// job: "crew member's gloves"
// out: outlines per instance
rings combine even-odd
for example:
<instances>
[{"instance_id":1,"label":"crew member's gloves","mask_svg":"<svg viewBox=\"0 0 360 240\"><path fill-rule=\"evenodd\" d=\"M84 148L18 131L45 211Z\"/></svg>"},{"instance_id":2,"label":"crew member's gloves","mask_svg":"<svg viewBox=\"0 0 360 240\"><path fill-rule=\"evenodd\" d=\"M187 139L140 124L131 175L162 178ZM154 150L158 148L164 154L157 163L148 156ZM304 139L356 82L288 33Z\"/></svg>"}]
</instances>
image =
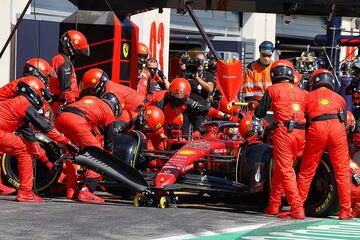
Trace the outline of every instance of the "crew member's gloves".
<instances>
[{"instance_id":1,"label":"crew member's gloves","mask_svg":"<svg viewBox=\"0 0 360 240\"><path fill-rule=\"evenodd\" d=\"M167 140L167 136L163 133L160 134L161 141L166 142Z\"/></svg>"},{"instance_id":2,"label":"crew member's gloves","mask_svg":"<svg viewBox=\"0 0 360 240\"><path fill-rule=\"evenodd\" d=\"M52 166L51 171L56 172L59 170L60 170L61 166L62 166L63 162L57 162L55 161L53 165L52 163Z\"/></svg>"},{"instance_id":3,"label":"crew member's gloves","mask_svg":"<svg viewBox=\"0 0 360 240\"><path fill-rule=\"evenodd\" d=\"M241 121L241 119L235 116L227 114L224 115L224 120L226 120L237 123Z\"/></svg>"},{"instance_id":4,"label":"crew member's gloves","mask_svg":"<svg viewBox=\"0 0 360 240\"><path fill-rule=\"evenodd\" d=\"M75 155L79 153L79 148L70 141L66 144L66 149L73 155Z\"/></svg>"},{"instance_id":5,"label":"crew member's gloves","mask_svg":"<svg viewBox=\"0 0 360 240\"><path fill-rule=\"evenodd\" d=\"M162 80L166 79L166 77L162 71L160 70L159 69L157 73L158 75Z\"/></svg>"},{"instance_id":6,"label":"crew member's gloves","mask_svg":"<svg viewBox=\"0 0 360 240\"><path fill-rule=\"evenodd\" d=\"M248 109L251 110L255 110L256 108L259 104L257 101L252 101L248 102Z\"/></svg>"}]
</instances>

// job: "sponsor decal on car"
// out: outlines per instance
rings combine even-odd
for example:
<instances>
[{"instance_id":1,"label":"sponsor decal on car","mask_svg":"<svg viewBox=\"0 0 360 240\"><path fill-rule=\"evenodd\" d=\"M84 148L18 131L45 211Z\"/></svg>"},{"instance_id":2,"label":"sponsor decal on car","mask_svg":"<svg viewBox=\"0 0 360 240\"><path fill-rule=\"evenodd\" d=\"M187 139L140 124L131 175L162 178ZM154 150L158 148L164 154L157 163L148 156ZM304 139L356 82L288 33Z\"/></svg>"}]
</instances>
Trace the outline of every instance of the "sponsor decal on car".
<instances>
[{"instance_id":1,"label":"sponsor decal on car","mask_svg":"<svg viewBox=\"0 0 360 240\"><path fill-rule=\"evenodd\" d=\"M190 155L195 154L195 152L191 150L181 150L177 153L184 155Z\"/></svg>"}]
</instances>

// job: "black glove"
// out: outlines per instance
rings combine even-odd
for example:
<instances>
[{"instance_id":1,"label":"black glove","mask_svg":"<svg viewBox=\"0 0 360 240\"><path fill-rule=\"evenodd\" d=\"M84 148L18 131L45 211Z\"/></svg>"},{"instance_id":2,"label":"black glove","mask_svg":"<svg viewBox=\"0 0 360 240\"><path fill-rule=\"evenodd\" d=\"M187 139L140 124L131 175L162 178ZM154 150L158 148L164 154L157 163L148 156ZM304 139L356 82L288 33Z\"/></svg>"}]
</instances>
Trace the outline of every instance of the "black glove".
<instances>
[{"instance_id":1,"label":"black glove","mask_svg":"<svg viewBox=\"0 0 360 240\"><path fill-rule=\"evenodd\" d=\"M59 162L55 161L52 166L51 171L56 172L59 170L60 170L61 166L62 166L63 162Z\"/></svg>"},{"instance_id":2,"label":"black glove","mask_svg":"<svg viewBox=\"0 0 360 240\"><path fill-rule=\"evenodd\" d=\"M164 79L162 80L166 79L166 77L162 71L161 70L157 70L159 71L157 72L160 78Z\"/></svg>"},{"instance_id":3,"label":"black glove","mask_svg":"<svg viewBox=\"0 0 360 240\"><path fill-rule=\"evenodd\" d=\"M251 110L255 110L256 108L259 104L257 101L252 101L248 102L248 108Z\"/></svg>"},{"instance_id":4,"label":"black glove","mask_svg":"<svg viewBox=\"0 0 360 240\"><path fill-rule=\"evenodd\" d=\"M66 144L66 147L67 151L74 155L78 154L79 152L79 148L70 141Z\"/></svg>"}]
</instances>

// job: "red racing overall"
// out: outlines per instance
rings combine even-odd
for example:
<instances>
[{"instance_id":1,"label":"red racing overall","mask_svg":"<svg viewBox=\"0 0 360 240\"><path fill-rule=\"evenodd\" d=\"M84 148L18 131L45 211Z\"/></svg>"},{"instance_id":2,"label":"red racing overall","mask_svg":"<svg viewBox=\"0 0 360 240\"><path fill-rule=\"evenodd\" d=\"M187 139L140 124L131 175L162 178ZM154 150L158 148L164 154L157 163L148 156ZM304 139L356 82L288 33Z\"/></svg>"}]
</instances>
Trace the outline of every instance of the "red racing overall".
<instances>
[{"instance_id":1,"label":"red racing overall","mask_svg":"<svg viewBox=\"0 0 360 240\"><path fill-rule=\"evenodd\" d=\"M26 143L29 149L31 149L32 155L33 155L50 169L52 168L52 164L48 159L46 155L46 153L44 149L42 149L39 143L36 139L32 128L29 124L26 124L17 129L17 133L21 135L26 141ZM11 99L17 96L17 84L24 78L21 78L14 80L4 86L0 88L0 102L6 100ZM0 193L6 194L7 190L11 192L15 192L15 189L11 190L8 187L4 186L3 192L0 188ZM2 185L1 178L0 180L0 186Z\"/></svg>"},{"instance_id":2,"label":"red racing overall","mask_svg":"<svg viewBox=\"0 0 360 240\"><path fill-rule=\"evenodd\" d=\"M344 99L339 95L326 87L322 87L308 93L308 101L306 107L306 113L309 117L310 121L310 127L307 132L307 136L305 148L298 178L298 189L303 202L306 200L310 186L312 180L325 149L329 152L331 162L334 169L337 185L339 197L340 213L339 217L343 216L350 215L351 203L350 188L351 190L350 180L349 157L346 132L344 123L340 122L338 114L346 109Z\"/></svg>"},{"instance_id":3,"label":"red racing overall","mask_svg":"<svg viewBox=\"0 0 360 240\"><path fill-rule=\"evenodd\" d=\"M16 97L17 93L17 85L22 78L21 78L14 80L4 86L0 88L0 101L3 101Z\"/></svg>"},{"instance_id":4,"label":"red racing overall","mask_svg":"<svg viewBox=\"0 0 360 240\"><path fill-rule=\"evenodd\" d=\"M32 152L27 147L25 140L13 133L18 128L26 123L30 123L37 129L45 133L49 137L58 143L65 145L70 141L61 134L43 118L39 115L33 106L25 96L17 96L17 97L4 101L0 103L0 139L1 137L0 146L0 151L15 156L18 160L18 164L20 183L20 190L29 192L32 191L33 183L33 173Z\"/></svg>"},{"instance_id":5,"label":"red racing overall","mask_svg":"<svg viewBox=\"0 0 360 240\"><path fill-rule=\"evenodd\" d=\"M4 86L0 88L0 101L5 101L5 100L13 98L17 96L17 85L22 78L21 78L14 80ZM53 165L49 162L45 152L41 147L40 145L33 136L30 138L26 138L26 139L31 145L33 155L39 160L49 165L49 169ZM21 133L21 128L20 131Z\"/></svg>"},{"instance_id":6,"label":"red racing overall","mask_svg":"<svg viewBox=\"0 0 360 240\"><path fill-rule=\"evenodd\" d=\"M105 93L110 92L114 93L116 96L120 96L124 101L124 109L129 110L134 112L138 110L140 106L144 105L144 101L145 97L137 92L137 91L129 87L110 81L106 84L105 89Z\"/></svg>"},{"instance_id":7,"label":"red racing overall","mask_svg":"<svg viewBox=\"0 0 360 240\"><path fill-rule=\"evenodd\" d=\"M267 111L271 107L274 113L274 122L278 127L275 129L273 138L274 154L274 167L272 177L272 182L269 203L269 207L278 209L281 203L281 197L284 190L292 212L302 208L302 202L297 188L295 172L293 168L293 164L298 154L302 149L304 145L305 135L305 119L304 115L306 100L306 92L288 82L280 82L271 86L265 91L264 95L255 111L255 116L261 118L265 116ZM290 120L295 121L295 125L292 131L290 131Z\"/></svg>"},{"instance_id":8,"label":"red racing overall","mask_svg":"<svg viewBox=\"0 0 360 240\"><path fill-rule=\"evenodd\" d=\"M128 110L124 110L120 117L117 120L115 124L116 126L117 132L130 132L128 131L135 130L142 131L142 128L139 117L140 117L138 113ZM147 143L148 149L157 150L165 150L164 135L165 137L163 127L162 127L155 132L146 132L145 134L148 140Z\"/></svg>"},{"instance_id":9,"label":"red racing overall","mask_svg":"<svg viewBox=\"0 0 360 240\"><path fill-rule=\"evenodd\" d=\"M51 65L55 71L58 77L57 78L49 77L49 85L51 93L54 94L53 99L52 107L53 109L53 113L56 114L60 106L66 102L68 104L74 102L79 96L79 91L76 77L75 70L72 63L66 55L58 53L51 61Z\"/></svg>"},{"instance_id":10,"label":"red racing overall","mask_svg":"<svg viewBox=\"0 0 360 240\"><path fill-rule=\"evenodd\" d=\"M74 143L75 143L82 147L91 146L102 148L102 144L99 140L93 133L97 127L105 127L104 140L104 148L110 152L112 148L113 123L115 120L114 113L108 104L96 97L92 96L85 96L80 100L66 106L61 113L55 120L55 126ZM101 176L91 170L87 170L85 177L91 181L90 179L95 179Z\"/></svg>"}]
</instances>

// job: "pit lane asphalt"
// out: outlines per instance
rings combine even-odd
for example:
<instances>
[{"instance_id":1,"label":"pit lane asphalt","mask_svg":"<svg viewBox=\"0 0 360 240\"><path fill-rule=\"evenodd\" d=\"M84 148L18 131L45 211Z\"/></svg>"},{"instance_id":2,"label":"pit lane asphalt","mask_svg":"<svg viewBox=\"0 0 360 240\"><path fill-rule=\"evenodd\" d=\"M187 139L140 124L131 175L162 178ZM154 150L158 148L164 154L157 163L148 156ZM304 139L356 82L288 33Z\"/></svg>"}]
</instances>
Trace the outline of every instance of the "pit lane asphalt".
<instances>
[{"instance_id":1,"label":"pit lane asphalt","mask_svg":"<svg viewBox=\"0 0 360 240\"><path fill-rule=\"evenodd\" d=\"M251 207L240 204L223 204L201 198L202 204L196 203L200 199L192 200L187 199L176 208L161 209L157 208L134 207L131 200L107 195L105 204L98 205L81 203L60 198L55 199L45 198L45 204L22 203L14 201L15 196L0 196L0 239L119 239L143 239L168 238L180 235L190 234L195 236L202 232L221 232L225 229L260 224L264 224L264 227L287 224L295 222L266 216L255 207ZM313 218L308 218L304 221L313 221Z\"/></svg>"}]
</instances>

